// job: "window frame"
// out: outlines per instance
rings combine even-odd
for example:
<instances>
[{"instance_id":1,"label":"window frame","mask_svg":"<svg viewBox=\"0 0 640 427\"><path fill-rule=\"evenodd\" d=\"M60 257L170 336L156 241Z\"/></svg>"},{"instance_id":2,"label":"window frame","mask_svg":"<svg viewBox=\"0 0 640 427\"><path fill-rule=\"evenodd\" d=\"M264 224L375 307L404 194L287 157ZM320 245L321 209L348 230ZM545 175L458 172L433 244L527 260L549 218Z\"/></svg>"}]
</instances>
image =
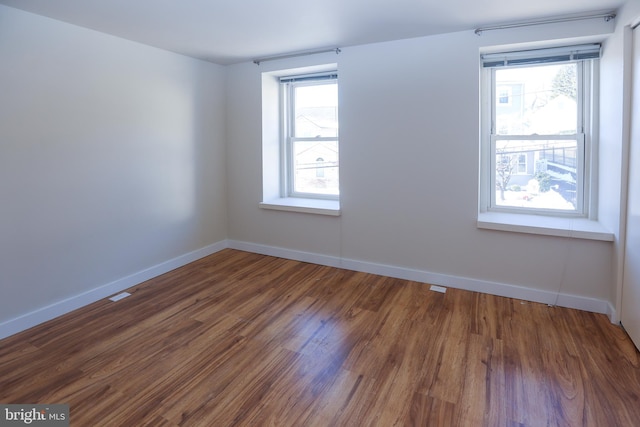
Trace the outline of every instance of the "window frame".
<instances>
[{"instance_id":1,"label":"window frame","mask_svg":"<svg viewBox=\"0 0 640 427\"><path fill-rule=\"evenodd\" d=\"M281 180L281 197L286 198L331 200L339 200L340 196L338 188L338 194L329 194L295 191L295 143L309 141L335 141L338 148L338 160L339 158L339 127L335 137L295 137L295 91L296 87L334 84L338 85L338 75L336 69L325 72L281 77L280 87L281 109L281 168L280 172ZM339 176L339 159L337 167Z\"/></svg>"},{"instance_id":2,"label":"window frame","mask_svg":"<svg viewBox=\"0 0 640 427\"><path fill-rule=\"evenodd\" d=\"M480 168L479 191L479 213L490 212L513 214L541 215L545 216L595 219L596 187L597 120L599 65L599 59L594 57L539 63L527 63L508 66L520 68L528 68L550 64L577 63L578 104L576 135L498 135L496 128L496 112L498 91L495 74L500 67L495 65L483 66L481 60L480 99L480 133ZM496 142L500 140L519 140L548 140L575 139L577 152L576 181L577 209L570 211L525 207L501 206L496 204Z\"/></svg>"}]
</instances>

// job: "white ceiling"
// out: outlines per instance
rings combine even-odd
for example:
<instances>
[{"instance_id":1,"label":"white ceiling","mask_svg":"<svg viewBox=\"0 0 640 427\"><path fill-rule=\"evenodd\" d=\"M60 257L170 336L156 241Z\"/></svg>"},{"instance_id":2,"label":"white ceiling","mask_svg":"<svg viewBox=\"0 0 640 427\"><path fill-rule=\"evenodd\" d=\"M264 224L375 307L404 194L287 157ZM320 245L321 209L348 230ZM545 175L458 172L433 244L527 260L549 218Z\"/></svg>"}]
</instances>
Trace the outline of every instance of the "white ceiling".
<instances>
[{"instance_id":1,"label":"white ceiling","mask_svg":"<svg viewBox=\"0 0 640 427\"><path fill-rule=\"evenodd\" d=\"M472 29L481 26L594 12L610 12L620 7L626 0L318 0L30 0L0 0L2 4L160 48L221 64L229 64L251 60L260 57L331 47L342 47Z\"/></svg>"}]
</instances>

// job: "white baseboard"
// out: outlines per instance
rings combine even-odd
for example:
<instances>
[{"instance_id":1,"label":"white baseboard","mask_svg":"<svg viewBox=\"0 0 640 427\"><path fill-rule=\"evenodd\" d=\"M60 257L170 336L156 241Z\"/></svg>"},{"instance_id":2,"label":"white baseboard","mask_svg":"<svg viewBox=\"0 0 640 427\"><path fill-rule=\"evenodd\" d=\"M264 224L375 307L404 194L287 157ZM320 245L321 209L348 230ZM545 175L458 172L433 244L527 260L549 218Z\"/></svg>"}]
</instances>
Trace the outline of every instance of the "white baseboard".
<instances>
[{"instance_id":1,"label":"white baseboard","mask_svg":"<svg viewBox=\"0 0 640 427\"><path fill-rule=\"evenodd\" d=\"M499 283L442 274L419 270L349 259L246 242L230 240L225 240L177 257L157 265L61 301L57 302L21 316L0 323L0 339L10 336L109 296L226 248L230 248L288 259L408 280L507 297L606 314L614 324L618 322L617 312L610 301L566 294L558 294L554 292Z\"/></svg>"},{"instance_id":2,"label":"white baseboard","mask_svg":"<svg viewBox=\"0 0 640 427\"><path fill-rule=\"evenodd\" d=\"M341 258L245 242L229 240L229 247L250 252L324 265L419 282L507 297L593 312L606 314L612 322L616 322L617 316L615 309L609 301L586 297L567 294L559 294L555 292L469 278L454 276L407 268Z\"/></svg>"},{"instance_id":3,"label":"white baseboard","mask_svg":"<svg viewBox=\"0 0 640 427\"><path fill-rule=\"evenodd\" d=\"M133 274L82 293L4 322L0 324L0 339L7 337L87 305L165 273L228 247L228 242L224 240L177 257Z\"/></svg>"},{"instance_id":4,"label":"white baseboard","mask_svg":"<svg viewBox=\"0 0 640 427\"><path fill-rule=\"evenodd\" d=\"M322 265L341 268L346 268L342 265L342 261L339 257L335 257L313 253L282 248L258 244L232 240L228 240L229 248L249 252L276 257Z\"/></svg>"},{"instance_id":5,"label":"white baseboard","mask_svg":"<svg viewBox=\"0 0 640 427\"><path fill-rule=\"evenodd\" d=\"M618 313L613 303L609 302L607 302L608 306L607 307L607 311L606 313L612 323L619 325L621 321L618 315Z\"/></svg>"}]
</instances>

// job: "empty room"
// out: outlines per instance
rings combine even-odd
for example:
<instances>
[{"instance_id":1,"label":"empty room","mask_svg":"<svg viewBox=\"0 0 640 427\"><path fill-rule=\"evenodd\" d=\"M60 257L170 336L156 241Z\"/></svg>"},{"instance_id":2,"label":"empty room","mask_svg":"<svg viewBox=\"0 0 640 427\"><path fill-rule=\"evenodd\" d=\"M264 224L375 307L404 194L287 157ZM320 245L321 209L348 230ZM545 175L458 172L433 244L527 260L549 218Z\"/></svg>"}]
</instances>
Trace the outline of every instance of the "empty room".
<instances>
[{"instance_id":1,"label":"empty room","mask_svg":"<svg viewBox=\"0 0 640 427\"><path fill-rule=\"evenodd\" d=\"M307 1L0 0L0 425L119 426L640 426L640 0L487 0Z\"/></svg>"}]
</instances>

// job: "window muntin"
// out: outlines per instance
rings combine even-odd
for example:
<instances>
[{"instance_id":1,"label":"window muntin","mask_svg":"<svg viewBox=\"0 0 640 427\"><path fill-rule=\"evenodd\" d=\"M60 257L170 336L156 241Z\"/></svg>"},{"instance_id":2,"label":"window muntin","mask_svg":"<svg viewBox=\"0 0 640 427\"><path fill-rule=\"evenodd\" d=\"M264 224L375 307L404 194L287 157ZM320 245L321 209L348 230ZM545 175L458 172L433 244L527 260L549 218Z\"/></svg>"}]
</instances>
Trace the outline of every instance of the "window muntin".
<instances>
[{"instance_id":1,"label":"window muntin","mask_svg":"<svg viewBox=\"0 0 640 427\"><path fill-rule=\"evenodd\" d=\"M579 61L564 58L563 62L549 64L545 62L521 66L517 65L503 66L506 62L484 63L485 82L484 97L489 97L490 101L482 104L489 110L485 115L483 151L487 152L482 168L488 179L482 180L488 188L480 195L489 210L557 215L587 216L588 174L589 136L591 60Z\"/></svg>"},{"instance_id":2,"label":"window muntin","mask_svg":"<svg viewBox=\"0 0 640 427\"><path fill-rule=\"evenodd\" d=\"M313 78L287 78L282 81L284 97L284 137L283 146L285 170L285 191L287 197L326 198L337 199L339 195L338 94L337 76L333 73L329 75L317 76Z\"/></svg>"}]
</instances>

